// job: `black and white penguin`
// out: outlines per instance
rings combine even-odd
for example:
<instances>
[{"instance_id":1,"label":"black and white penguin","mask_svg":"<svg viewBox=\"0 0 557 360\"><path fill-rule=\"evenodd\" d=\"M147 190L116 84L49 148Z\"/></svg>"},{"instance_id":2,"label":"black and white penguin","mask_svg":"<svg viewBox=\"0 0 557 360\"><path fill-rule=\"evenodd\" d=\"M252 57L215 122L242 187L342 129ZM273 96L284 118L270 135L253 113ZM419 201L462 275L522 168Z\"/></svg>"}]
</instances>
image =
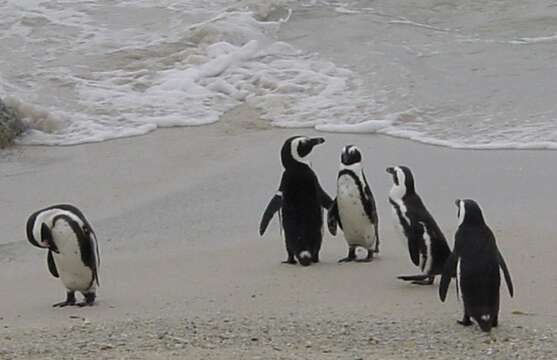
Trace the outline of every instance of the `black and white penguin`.
<instances>
[{"instance_id":1,"label":"black and white penguin","mask_svg":"<svg viewBox=\"0 0 557 360\"><path fill-rule=\"evenodd\" d=\"M393 208L395 227L401 231L404 246L408 248L412 262L423 272L419 275L399 276L399 279L422 285L429 285L433 283L435 275L441 274L445 263L451 252L444 235L435 221L426 208L421 199L415 190L414 179L411 170L405 166L387 167L386 172L392 175L393 185L389 194L389 201Z\"/></svg>"},{"instance_id":2,"label":"black and white penguin","mask_svg":"<svg viewBox=\"0 0 557 360\"><path fill-rule=\"evenodd\" d=\"M67 290L67 296L65 301L52 305L58 307L70 305L76 305L75 291L81 292L85 300L78 306L93 305L96 297L96 288L99 284L98 277L98 270L100 263L97 240L93 229L81 211L72 205L62 204L53 206L37 211L30 216L27 222L26 229L28 241L35 246L48 249L47 262L50 273L56 278L60 278Z\"/></svg>"},{"instance_id":3,"label":"black and white penguin","mask_svg":"<svg viewBox=\"0 0 557 360\"><path fill-rule=\"evenodd\" d=\"M316 175L310 167L307 157L315 146L324 143L324 138L311 138L303 136L295 136L286 140L281 151L281 159L284 169L278 191L272 199L265 210L260 223L260 236L264 233L273 215L280 210L281 222L284 233L288 258L284 263L296 264L296 258L301 265L306 266L319 261L319 252L321 247L323 231L323 208L327 209L331 206L332 200L322 188Z\"/></svg>"},{"instance_id":4,"label":"black and white penguin","mask_svg":"<svg viewBox=\"0 0 557 360\"><path fill-rule=\"evenodd\" d=\"M447 261L441 280L439 291L441 301L445 300L451 279L456 273L457 285L464 307L464 315L462 321L457 322L467 327L472 324L471 318L475 320L483 331L488 332L494 327L498 326L500 278L500 269L502 269L511 298L514 292L511 277L504 259L501 253L498 249L494 235L484 220L481 208L474 200L456 200L458 211L459 225L455 235L454 251Z\"/></svg>"},{"instance_id":5,"label":"black and white penguin","mask_svg":"<svg viewBox=\"0 0 557 360\"><path fill-rule=\"evenodd\" d=\"M362 157L358 147L351 145L347 145L342 149L340 168L337 179L337 197L333 200L333 204L328 213L328 228L332 235L336 235L337 225L343 230L349 249L347 257L339 260L339 262L347 262L356 260L356 248L361 247L367 249L367 259L358 261L372 262L374 252L379 252L378 217L374 198L362 168Z\"/></svg>"}]
</instances>

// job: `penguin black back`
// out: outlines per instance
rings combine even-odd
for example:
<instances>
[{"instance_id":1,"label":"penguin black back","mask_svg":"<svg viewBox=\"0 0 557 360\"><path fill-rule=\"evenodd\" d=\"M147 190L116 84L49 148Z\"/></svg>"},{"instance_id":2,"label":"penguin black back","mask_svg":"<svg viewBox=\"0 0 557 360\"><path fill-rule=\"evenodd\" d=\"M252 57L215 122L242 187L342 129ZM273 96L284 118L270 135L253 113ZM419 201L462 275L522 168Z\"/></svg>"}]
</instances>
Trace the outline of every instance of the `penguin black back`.
<instances>
[{"instance_id":1,"label":"penguin black back","mask_svg":"<svg viewBox=\"0 0 557 360\"><path fill-rule=\"evenodd\" d=\"M466 326L471 325L471 318L475 320L483 331L489 331L498 325L500 278L500 269L503 271L510 295L513 296L514 290L509 272L503 257L498 249L494 235L484 220L482 211L477 203L472 200L457 200L459 226L455 235L455 245L453 254L449 257L443 274L439 291L441 301L445 300L451 278L456 275L460 294L463 300L464 308L463 320L458 322Z\"/></svg>"},{"instance_id":2,"label":"penguin black back","mask_svg":"<svg viewBox=\"0 0 557 360\"><path fill-rule=\"evenodd\" d=\"M288 256L286 263L296 263L296 259L303 265L309 265L313 262L318 262L322 239L323 213L322 207L329 208L332 201L319 184L318 178L305 158L310 154L313 147L324 142L323 138L310 138L302 136L288 138L281 149L281 160L284 167L279 190L271 200L263 215L260 227L260 234L263 234L270 220L276 211L280 210L282 215L281 224L283 228Z\"/></svg>"}]
</instances>

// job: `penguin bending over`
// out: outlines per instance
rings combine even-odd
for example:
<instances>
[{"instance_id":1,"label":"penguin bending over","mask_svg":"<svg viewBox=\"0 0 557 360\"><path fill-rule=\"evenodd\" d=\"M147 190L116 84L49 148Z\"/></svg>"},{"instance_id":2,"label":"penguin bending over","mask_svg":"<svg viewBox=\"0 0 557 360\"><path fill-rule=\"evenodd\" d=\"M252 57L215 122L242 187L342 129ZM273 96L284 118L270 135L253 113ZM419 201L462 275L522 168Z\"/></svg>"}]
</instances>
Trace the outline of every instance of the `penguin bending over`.
<instances>
[{"instance_id":1,"label":"penguin bending over","mask_svg":"<svg viewBox=\"0 0 557 360\"><path fill-rule=\"evenodd\" d=\"M463 300L464 310L463 320L457 322L465 326L473 325L470 318L474 319L483 331L488 332L494 327L498 326L500 278L500 269L502 269L511 298L513 297L514 291L510 274L502 254L498 249L494 235L484 220L481 208L474 200L456 200L458 211L459 226L455 234L454 252L449 257L442 276L439 291L440 299L444 302L451 279L456 273L457 287Z\"/></svg>"},{"instance_id":2,"label":"penguin bending over","mask_svg":"<svg viewBox=\"0 0 557 360\"><path fill-rule=\"evenodd\" d=\"M304 266L319 262L319 253L322 242L323 212L322 208L328 209L333 201L320 185L317 177L306 158L315 146L324 143L324 138L311 138L303 136L295 136L286 140L281 151L281 159L284 169L278 191L271 200L264 212L261 220L259 232L263 235L273 215L280 210L281 225L284 230L285 241L288 258L284 263L296 264L296 258L300 264Z\"/></svg>"},{"instance_id":3,"label":"penguin bending over","mask_svg":"<svg viewBox=\"0 0 557 360\"><path fill-rule=\"evenodd\" d=\"M349 248L348 257L339 260L339 262L348 262L356 260L356 248L359 246L367 249L367 259L358 261L370 262L373 258L373 253L379 251L378 217L374 198L363 171L361 163L362 157L358 147L351 145L347 145L342 149L340 170L337 179L337 197L333 200L333 204L328 213L328 227L331 234L336 236L337 224L341 227Z\"/></svg>"},{"instance_id":4,"label":"penguin bending over","mask_svg":"<svg viewBox=\"0 0 557 360\"><path fill-rule=\"evenodd\" d=\"M75 291L81 292L85 300L77 306L93 305L96 297L96 288L99 284L98 275L98 270L100 263L97 240L93 229L81 211L72 205L61 204L38 210L29 217L26 226L27 240L34 246L48 249L47 258L48 269L54 277L60 278L67 290L67 296L65 301L52 305L57 308L69 305L76 305Z\"/></svg>"},{"instance_id":5,"label":"penguin bending over","mask_svg":"<svg viewBox=\"0 0 557 360\"><path fill-rule=\"evenodd\" d=\"M441 274L447 259L451 253L444 235L416 192L412 173L408 167L402 166L386 168L387 172L392 175L393 185L389 194L389 201L393 209L395 225L401 231L403 243L408 248L411 260L423 272L419 275L399 276L399 279L422 285L432 285L435 275Z\"/></svg>"}]
</instances>

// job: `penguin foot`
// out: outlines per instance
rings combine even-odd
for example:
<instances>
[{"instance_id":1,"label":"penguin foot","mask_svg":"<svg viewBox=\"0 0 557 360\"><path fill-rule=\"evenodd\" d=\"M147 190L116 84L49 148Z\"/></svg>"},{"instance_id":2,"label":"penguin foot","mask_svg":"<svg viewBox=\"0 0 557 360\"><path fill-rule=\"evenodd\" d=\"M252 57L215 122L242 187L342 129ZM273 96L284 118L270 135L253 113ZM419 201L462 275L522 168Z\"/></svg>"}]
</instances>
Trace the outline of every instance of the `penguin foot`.
<instances>
[{"instance_id":1,"label":"penguin foot","mask_svg":"<svg viewBox=\"0 0 557 360\"><path fill-rule=\"evenodd\" d=\"M413 281L410 283L414 284L419 285L432 285L433 283L433 278L430 279L423 280L419 280Z\"/></svg>"},{"instance_id":2,"label":"penguin foot","mask_svg":"<svg viewBox=\"0 0 557 360\"><path fill-rule=\"evenodd\" d=\"M355 260L349 257L345 257L347 258L343 258L339 260L338 259L338 263L351 262Z\"/></svg>"},{"instance_id":3,"label":"penguin foot","mask_svg":"<svg viewBox=\"0 0 557 360\"><path fill-rule=\"evenodd\" d=\"M463 326L469 326L473 325L473 324L469 318L465 318L462 320L458 320L457 323Z\"/></svg>"},{"instance_id":4,"label":"penguin foot","mask_svg":"<svg viewBox=\"0 0 557 360\"><path fill-rule=\"evenodd\" d=\"M75 293L72 291L68 291L66 296L66 300L62 302L57 303L52 305L52 307L58 307L73 306L76 304Z\"/></svg>"},{"instance_id":5,"label":"penguin foot","mask_svg":"<svg viewBox=\"0 0 557 360\"><path fill-rule=\"evenodd\" d=\"M59 307L72 306L76 305L75 301L71 302L67 301L63 301L63 302L56 303L51 306L54 307Z\"/></svg>"},{"instance_id":6,"label":"penguin foot","mask_svg":"<svg viewBox=\"0 0 557 360\"><path fill-rule=\"evenodd\" d=\"M422 274L418 275L402 275L397 277L397 278L405 281L409 281L413 284L422 285L429 285L433 284L434 278L433 276L423 275L425 274Z\"/></svg>"},{"instance_id":7,"label":"penguin foot","mask_svg":"<svg viewBox=\"0 0 557 360\"><path fill-rule=\"evenodd\" d=\"M287 264L296 265L297 263L296 261L292 259L290 259L280 262L283 264Z\"/></svg>"}]
</instances>

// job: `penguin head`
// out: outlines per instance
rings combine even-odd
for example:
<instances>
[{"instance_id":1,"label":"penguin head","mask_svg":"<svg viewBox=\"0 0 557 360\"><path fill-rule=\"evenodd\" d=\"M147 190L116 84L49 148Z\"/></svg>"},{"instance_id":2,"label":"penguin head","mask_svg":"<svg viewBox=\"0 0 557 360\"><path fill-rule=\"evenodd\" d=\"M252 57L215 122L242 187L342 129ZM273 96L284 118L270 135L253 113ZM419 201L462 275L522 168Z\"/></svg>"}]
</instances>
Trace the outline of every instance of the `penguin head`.
<instances>
[{"instance_id":1,"label":"penguin head","mask_svg":"<svg viewBox=\"0 0 557 360\"><path fill-rule=\"evenodd\" d=\"M356 146L352 145L347 145L342 149L341 156L341 162L344 166L348 166L359 163L361 162L362 158L361 154L359 150Z\"/></svg>"},{"instance_id":2,"label":"penguin head","mask_svg":"<svg viewBox=\"0 0 557 360\"><path fill-rule=\"evenodd\" d=\"M458 199L454 202L458 209L457 216L459 221L459 225L465 224L472 224L481 225L485 224L482 211L479 205L474 200L468 199L462 200Z\"/></svg>"},{"instance_id":3,"label":"penguin head","mask_svg":"<svg viewBox=\"0 0 557 360\"><path fill-rule=\"evenodd\" d=\"M324 143L325 141L324 139L319 137L315 138L311 138L304 136L295 136L286 140L282 148L281 153L281 158L283 166L286 168L292 165L300 164L309 165L309 163L306 159L311 152L314 146Z\"/></svg>"},{"instance_id":4,"label":"penguin head","mask_svg":"<svg viewBox=\"0 0 557 360\"><path fill-rule=\"evenodd\" d=\"M58 248L59 246L64 247L64 243L68 241L82 243L88 243L92 232L88 224L84 223L78 218L68 214L68 212L60 211L52 218L52 225L49 229L43 223L43 229L47 229L50 237L50 244L49 249L59 254Z\"/></svg>"},{"instance_id":5,"label":"penguin head","mask_svg":"<svg viewBox=\"0 0 557 360\"><path fill-rule=\"evenodd\" d=\"M56 253L59 253L58 247L54 241L51 229L49 228L47 224L43 223L42 222L41 229L41 238L40 242L41 246L42 247L46 248Z\"/></svg>"},{"instance_id":6,"label":"penguin head","mask_svg":"<svg viewBox=\"0 0 557 360\"><path fill-rule=\"evenodd\" d=\"M397 196L401 198L405 195L411 193L415 192L414 180L413 175L411 171L408 167L404 166L396 166L394 167L390 167L386 169L386 172L392 175L393 181L393 185L391 191L391 195Z\"/></svg>"}]
</instances>

